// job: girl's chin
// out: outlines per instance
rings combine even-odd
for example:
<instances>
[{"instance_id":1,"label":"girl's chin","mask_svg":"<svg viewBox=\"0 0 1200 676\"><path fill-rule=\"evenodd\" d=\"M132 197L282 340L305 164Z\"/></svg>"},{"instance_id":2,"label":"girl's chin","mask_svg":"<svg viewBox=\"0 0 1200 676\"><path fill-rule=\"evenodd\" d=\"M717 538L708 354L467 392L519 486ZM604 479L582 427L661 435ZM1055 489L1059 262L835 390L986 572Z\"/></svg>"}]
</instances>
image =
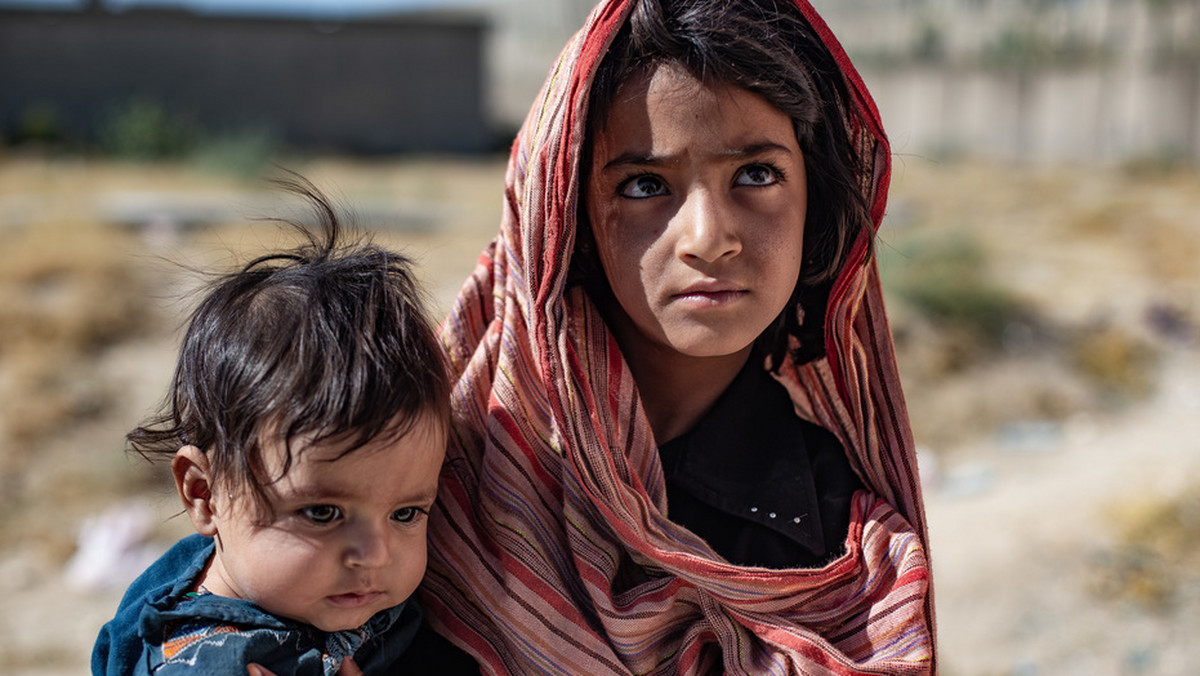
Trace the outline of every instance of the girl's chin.
<instances>
[{"instance_id":1,"label":"girl's chin","mask_svg":"<svg viewBox=\"0 0 1200 676\"><path fill-rule=\"evenodd\" d=\"M710 359L714 360L725 358L743 357L754 342L754 337L747 340L731 340L727 334L719 337L690 337L673 340L668 336L667 346L682 357L698 359Z\"/></svg>"}]
</instances>

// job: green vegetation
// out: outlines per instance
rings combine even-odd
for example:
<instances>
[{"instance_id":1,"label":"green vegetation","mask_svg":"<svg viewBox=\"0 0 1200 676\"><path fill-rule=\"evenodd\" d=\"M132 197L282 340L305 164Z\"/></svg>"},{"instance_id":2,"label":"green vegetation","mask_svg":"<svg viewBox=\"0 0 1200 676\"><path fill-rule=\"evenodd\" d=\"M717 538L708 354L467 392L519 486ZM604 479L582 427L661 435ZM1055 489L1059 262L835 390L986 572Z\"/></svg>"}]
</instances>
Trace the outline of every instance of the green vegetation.
<instances>
[{"instance_id":1,"label":"green vegetation","mask_svg":"<svg viewBox=\"0 0 1200 676\"><path fill-rule=\"evenodd\" d=\"M1008 291L992 283L987 277L987 261L983 249L978 242L965 235L957 234L941 238L924 237L911 240L893 249L881 248L881 260L883 279L891 295L898 297L941 328L963 331L985 346L994 347L999 344L1007 327L1028 318L1030 312L1021 301Z\"/></svg>"},{"instance_id":2,"label":"green vegetation","mask_svg":"<svg viewBox=\"0 0 1200 676\"><path fill-rule=\"evenodd\" d=\"M257 177L280 154L280 144L274 133L266 129L249 129L208 136L205 141L196 145L189 154L187 161L198 168L214 173L221 173L241 178Z\"/></svg>"},{"instance_id":3,"label":"green vegetation","mask_svg":"<svg viewBox=\"0 0 1200 676\"><path fill-rule=\"evenodd\" d=\"M25 108L22 112L16 126L13 141L19 144L56 145L63 143L64 139L57 111L52 105L45 103L36 103Z\"/></svg>"},{"instance_id":4,"label":"green vegetation","mask_svg":"<svg viewBox=\"0 0 1200 676\"><path fill-rule=\"evenodd\" d=\"M279 151L279 143L274 134L266 129L239 129L221 132L204 129L185 116L173 114L153 100L133 99L111 111L99 129L99 147L103 154L110 157L140 161L181 160L205 170L243 177L257 176Z\"/></svg>"},{"instance_id":5,"label":"green vegetation","mask_svg":"<svg viewBox=\"0 0 1200 676\"><path fill-rule=\"evenodd\" d=\"M136 98L111 109L100 124L98 134L99 148L107 156L124 159L145 160L180 158L198 144L201 135L197 126L185 117L169 113L158 101Z\"/></svg>"},{"instance_id":6,"label":"green vegetation","mask_svg":"<svg viewBox=\"0 0 1200 676\"><path fill-rule=\"evenodd\" d=\"M15 149L30 149L53 155L98 155L102 158L142 163L159 162L175 162L193 166L207 172L224 174L239 178L257 177L283 150L277 134L268 127L219 129L205 128L186 115L173 111L154 99L135 97L110 107L97 121L94 129L86 136L68 133L57 110L49 103L28 106L5 142Z\"/></svg>"}]
</instances>

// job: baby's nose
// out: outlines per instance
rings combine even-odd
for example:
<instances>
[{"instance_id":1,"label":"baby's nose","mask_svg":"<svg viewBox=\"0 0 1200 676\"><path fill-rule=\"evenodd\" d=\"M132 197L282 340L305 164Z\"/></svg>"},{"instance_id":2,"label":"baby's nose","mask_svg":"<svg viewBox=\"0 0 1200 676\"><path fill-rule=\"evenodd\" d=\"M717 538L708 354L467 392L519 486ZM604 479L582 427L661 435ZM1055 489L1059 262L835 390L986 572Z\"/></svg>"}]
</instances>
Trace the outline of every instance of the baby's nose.
<instances>
[{"instance_id":1,"label":"baby's nose","mask_svg":"<svg viewBox=\"0 0 1200 676\"><path fill-rule=\"evenodd\" d=\"M350 528L351 532L345 549L344 562L349 567L379 567L387 564L391 560L389 539L385 527L380 527L368 524L360 524Z\"/></svg>"}]
</instances>

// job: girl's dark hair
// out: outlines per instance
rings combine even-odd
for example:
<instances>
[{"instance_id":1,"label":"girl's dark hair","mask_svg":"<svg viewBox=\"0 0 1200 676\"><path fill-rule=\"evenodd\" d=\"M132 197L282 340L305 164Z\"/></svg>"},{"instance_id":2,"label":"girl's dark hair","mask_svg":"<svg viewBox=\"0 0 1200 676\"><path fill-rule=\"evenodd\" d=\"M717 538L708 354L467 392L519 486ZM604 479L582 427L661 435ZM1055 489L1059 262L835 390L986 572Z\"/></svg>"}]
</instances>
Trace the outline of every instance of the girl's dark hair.
<instances>
[{"instance_id":1,"label":"girl's dark hair","mask_svg":"<svg viewBox=\"0 0 1200 676\"><path fill-rule=\"evenodd\" d=\"M844 264L854 241L870 225L863 178L865 171L850 128L862 126L850 117L858 114L840 66L791 0L635 0L630 16L614 38L595 75L590 91L588 131L590 139L604 127L610 107L625 82L664 63L678 64L705 84L731 84L757 94L791 118L806 164L808 200L801 275L790 301L774 324L759 338L759 348L770 354L777 369L788 350L789 335L800 340L791 357L801 363L823 356L825 311L832 283ZM580 209L576 279L594 278L599 267L588 253L593 241L584 209ZM580 166L589 167L590 141Z\"/></svg>"},{"instance_id":2,"label":"girl's dark hair","mask_svg":"<svg viewBox=\"0 0 1200 676\"><path fill-rule=\"evenodd\" d=\"M263 486L286 475L293 459L293 442L345 444L344 455L383 435L402 435L427 411L447 422L449 414L449 378L444 353L424 309L423 298L406 257L377 247L360 238L346 243L335 210L311 183L297 176L274 183L307 199L322 226L319 235L301 225L290 224L307 242L292 250L262 255L233 273L214 279L189 319L169 394L158 414L126 436L131 449L147 457L168 456L186 444L196 446L208 455L215 482L229 487L247 486L260 506L267 506ZM266 476L262 455L263 444L283 442L287 452L281 476Z\"/></svg>"}]
</instances>

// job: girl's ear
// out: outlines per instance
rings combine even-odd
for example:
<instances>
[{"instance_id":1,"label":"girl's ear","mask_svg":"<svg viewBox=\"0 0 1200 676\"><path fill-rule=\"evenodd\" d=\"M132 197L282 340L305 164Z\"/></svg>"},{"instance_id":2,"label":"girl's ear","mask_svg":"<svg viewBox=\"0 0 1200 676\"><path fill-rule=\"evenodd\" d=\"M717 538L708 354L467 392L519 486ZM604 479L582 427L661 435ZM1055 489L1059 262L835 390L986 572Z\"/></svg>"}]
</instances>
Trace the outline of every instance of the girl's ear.
<instances>
[{"instance_id":1,"label":"girl's ear","mask_svg":"<svg viewBox=\"0 0 1200 676\"><path fill-rule=\"evenodd\" d=\"M197 447L188 445L180 448L172 460L171 467L178 493L195 528L200 534L211 537L215 535L217 531L213 505L213 486L208 456Z\"/></svg>"}]
</instances>

